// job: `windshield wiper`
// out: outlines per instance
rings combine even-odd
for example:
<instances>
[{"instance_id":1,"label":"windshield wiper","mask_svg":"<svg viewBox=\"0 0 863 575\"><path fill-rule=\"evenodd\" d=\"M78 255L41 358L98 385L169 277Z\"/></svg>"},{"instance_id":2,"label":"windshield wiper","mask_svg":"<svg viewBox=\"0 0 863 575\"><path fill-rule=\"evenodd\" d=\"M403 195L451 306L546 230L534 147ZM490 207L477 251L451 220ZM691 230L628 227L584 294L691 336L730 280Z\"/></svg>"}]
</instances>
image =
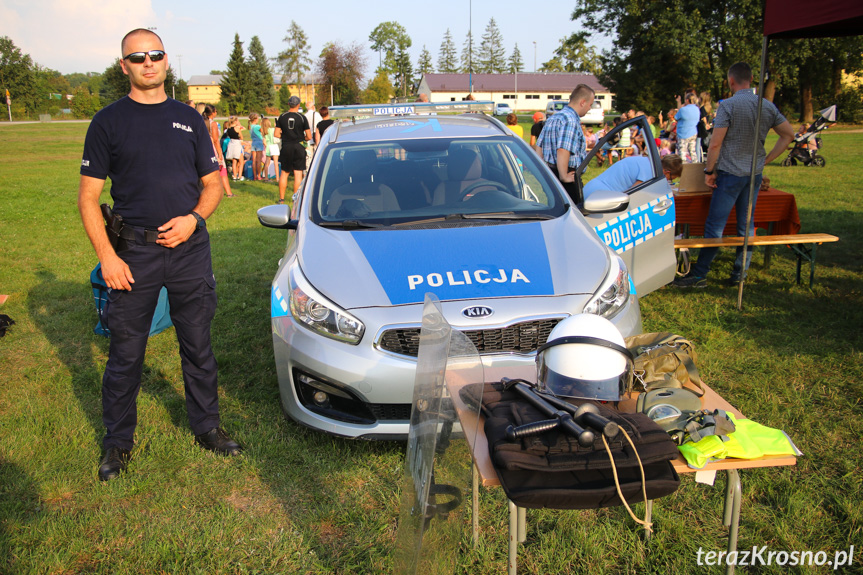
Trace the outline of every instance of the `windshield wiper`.
<instances>
[{"instance_id":1,"label":"windshield wiper","mask_svg":"<svg viewBox=\"0 0 863 575\"><path fill-rule=\"evenodd\" d=\"M493 212L474 214L457 214L463 219L501 220L548 220L557 217L549 214L526 213L510 212Z\"/></svg>"},{"instance_id":2,"label":"windshield wiper","mask_svg":"<svg viewBox=\"0 0 863 575\"><path fill-rule=\"evenodd\" d=\"M416 220L412 220L395 224L394 227L398 227L429 224L433 223L463 220L546 220L553 219L558 216L546 214L536 214L520 213L510 211L506 212L493 212L470 214L472 213L456 213L438 217Z\"/></svg>"},{"instance_id":3,"label":"windshield wiper","mask_svg":"<svg viewBox=\"0 0 863 575\"><path fill-rule=\"evenodd\" d=\"M318 223L319 226L327 228L336 228L348 230L357 229L381 229L391 227L386 225L373 223L364 222L357 220L346 220L337 222L327 221L323 221Z\"/></svg>"},{"instance_id":4,"label":"windshield wiper","mask_svg":"<svg viewBox=\"0 0 863 575\"><path fill-rule=\"evenodd\" d=\"M466 219L464 214L448 214L445 216L437 216L430 218L411 220L394 224L395 227L419 225L449 221Z\"/></svg>"}]
</instances>

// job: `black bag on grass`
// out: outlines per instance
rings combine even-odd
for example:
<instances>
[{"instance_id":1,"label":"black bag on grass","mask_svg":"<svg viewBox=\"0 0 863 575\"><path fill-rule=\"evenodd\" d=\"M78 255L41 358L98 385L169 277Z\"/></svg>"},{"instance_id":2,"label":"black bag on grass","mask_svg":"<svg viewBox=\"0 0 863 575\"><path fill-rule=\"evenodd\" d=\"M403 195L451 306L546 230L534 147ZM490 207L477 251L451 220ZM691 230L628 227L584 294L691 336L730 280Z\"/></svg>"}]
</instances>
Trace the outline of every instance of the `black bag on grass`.
<instances>
[{"instance_id":1,"label":"black bag on grass","mask_svg":"<svg viewBox=\"0 0 863 575\"><path fill-rule=\"evenodd\" d=\"M506 428L549 419L512 390L504 390L501 383L486 383L482 393L482 410L485 417L485 429L492 461L508 498L521 508L589 509L622 505L614 480L611 461L599 433L592 447L579 446L578 439L558 430L524 438L514 442L507 440ZM655 499L673 493L679 485L679 477L670 462L678 456L678 449L667 433L645 415L622 413L604 404L597 404L600 414L624 429L636 447L644 470L647 499ZM623 495L629 504L643 501L642 477L636 454L620 432L613 440L608 440ZM475 405L477 389L468 386L461 392L465 400Z\"/></svg>"}]
</instances>

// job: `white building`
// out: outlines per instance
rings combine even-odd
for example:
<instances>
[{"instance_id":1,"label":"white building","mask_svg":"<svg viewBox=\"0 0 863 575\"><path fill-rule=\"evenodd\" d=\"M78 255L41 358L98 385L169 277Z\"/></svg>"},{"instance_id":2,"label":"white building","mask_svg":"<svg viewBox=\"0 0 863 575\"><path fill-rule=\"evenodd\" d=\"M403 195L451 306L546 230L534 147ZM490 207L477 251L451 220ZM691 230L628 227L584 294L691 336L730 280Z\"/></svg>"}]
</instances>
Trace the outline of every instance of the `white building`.
<instances>
[{"instance_id":1,"label":"white building","mask_svg":"<svg viewBox=\"0 0 863 575\"><path fill-rule=\"evenodd\" d=\"M423 76L419 86L418 93L427 95L430 102L463 101L471 91L475 100L491 100L497 103L507 103L516 111L521 112L545 110L548 100L567 99L574 88L579 84L586 84L595 90L597 99L601 104L605 112L611 111L613 94L605 87L600 84L594 75L567 73L472 74L472 79L469 74L448 74L430 73Z\"/></svg>"}]
</instances>

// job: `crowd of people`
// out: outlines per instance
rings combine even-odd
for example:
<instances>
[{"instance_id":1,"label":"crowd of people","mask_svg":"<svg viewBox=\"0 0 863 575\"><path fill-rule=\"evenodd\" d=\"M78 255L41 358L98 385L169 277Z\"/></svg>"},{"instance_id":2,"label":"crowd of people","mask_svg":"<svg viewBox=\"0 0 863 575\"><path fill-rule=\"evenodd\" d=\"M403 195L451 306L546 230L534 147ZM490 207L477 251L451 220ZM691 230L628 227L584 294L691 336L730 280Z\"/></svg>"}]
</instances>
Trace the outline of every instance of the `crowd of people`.
<instances>
[{"instance_id":1,"label":"crowd of people","mask_svg":"<svg viewBox=\"0 0 863 575\"><path fill-rule=\"evenodd\" d=\"M323 106L318 110L313 102L304 114L298 109L301 103L299 97L293 96L289 99L290 111L271 119L256 112L249 113L247 128L238 116L232 115L220 125L216 118L216 108L211 104L186 101L187 105L194 107L202 116L213 143L214 152L219 162L220 176L226 197L234 197L230 182L249 180L280 183L280 199L283 203L287 178L292 172L295 176L294 191L298 189L304 172L324 131L333 123L328 114L328 106ZM289 149L286 156L282 137L285 132L291 132L288 137ZM292 122L285 121L283 126L279 124L280 120L289 113L293 113ZM281 167L285 161L296 167L285 172ZM294 125L299 131L294 134ZM247 130L248 138L243 135Z\"/></svg>"},{"instance_id":2,"label":"crowd of people","mask_svg":"<svg viewBox=\"0 0 863 575\"><path fill-rule=\"evenodd\" d=\"M703 162L709 144L713 119L715 114L710 94L704 91L697 95L694 89L690 89L681 97L677 97L678 107L668 110L664 116L661 110L657 116L647 115L647 121L650 127L650 133L643 133L639 126L632 126L618 134L613 140L605 144L597 158L597 166L601 166L607 161L610 165L620 158L646 155L645 138L652 138L656 143L662 157L671 154L679 155L684 163L698 163ZM610 132L621 123L637 117L646 115L645 111L630 109L605 125L595 134L592 127L582 127L590 146Z\"/></svg>"}]
</instances>

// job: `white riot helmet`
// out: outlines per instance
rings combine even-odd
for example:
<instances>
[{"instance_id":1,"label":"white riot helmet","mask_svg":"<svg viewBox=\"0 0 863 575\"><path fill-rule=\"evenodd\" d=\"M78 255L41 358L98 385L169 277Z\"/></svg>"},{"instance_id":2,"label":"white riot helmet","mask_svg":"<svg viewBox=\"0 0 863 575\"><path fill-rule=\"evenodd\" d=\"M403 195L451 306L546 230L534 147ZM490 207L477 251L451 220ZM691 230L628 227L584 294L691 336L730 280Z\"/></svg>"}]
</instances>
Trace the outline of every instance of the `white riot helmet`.
<instances>
[{"instance_id":1,"label":"white riot helmet","mask_svg":"<svg viewBox=\"0 0 863 575\"><path fill-rule=\"evenodd\" d=\"M601 316L586 313L565 318L551 331L547 343L537 349L538 389L558 396L604 401L619 401L624 393L630 389L633 370L631 354L626 348L621 334L614 324Z\"/></svg>"}]
</instances>

